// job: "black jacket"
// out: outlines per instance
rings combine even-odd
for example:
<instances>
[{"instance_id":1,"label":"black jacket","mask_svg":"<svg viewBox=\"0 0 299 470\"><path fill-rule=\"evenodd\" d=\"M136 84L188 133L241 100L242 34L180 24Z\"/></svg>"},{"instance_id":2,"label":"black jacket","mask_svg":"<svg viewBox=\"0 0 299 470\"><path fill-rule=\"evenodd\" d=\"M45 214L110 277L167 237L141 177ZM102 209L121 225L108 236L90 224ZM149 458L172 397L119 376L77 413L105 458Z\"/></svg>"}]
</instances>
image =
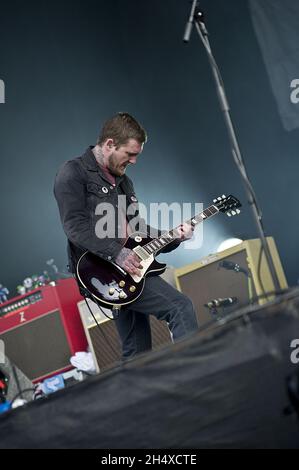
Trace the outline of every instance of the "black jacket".
<instances>
[{"instance_id":1,"label":"black jacket","mask_svg":"<svg viewBox=\"0 0 299 470\"><path fill-rule=\"evenodd\" d=\"M117 229L114 238L99 238L96 234L96 225L102 215L96 215L96 208L100 202L111 203L117 210L118 206L118 195L126 195L127 204L131 206L130 214L127 218L129 223L132 219L139 221L138 230L148 233L150 228L139 215L138 203L132 181L125 175L116 178L116 184L114 188L108 180L97 162L90 146L82 156L66 162L59 170L56 176L54 188L54 193L58 204L62 225L68 239L68 251L70 270L74 273L77 261L85 251L89 251L109 261L114 261L124 244L126 239L118 236ZM173 250L180 244L177 240L160 251L165 253ZM116 209L115 228L119 227L118 213ZM162 232L158 231L156 237Z\"/></svg>"}]
</instances>

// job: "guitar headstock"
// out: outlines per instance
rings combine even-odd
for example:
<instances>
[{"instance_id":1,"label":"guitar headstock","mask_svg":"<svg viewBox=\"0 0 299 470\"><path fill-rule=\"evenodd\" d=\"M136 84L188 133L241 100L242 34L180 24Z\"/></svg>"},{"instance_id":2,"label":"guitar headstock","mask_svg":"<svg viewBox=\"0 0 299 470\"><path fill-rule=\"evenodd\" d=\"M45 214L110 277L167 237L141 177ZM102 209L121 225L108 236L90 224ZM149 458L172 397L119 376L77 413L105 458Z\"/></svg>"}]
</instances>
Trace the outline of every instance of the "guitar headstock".
<instances>
[{"instance_id":1,"label":"guitar headstock","mask_svg":"<svg viewBox=\"0 0 299 470\"><path fill-rule=\"evenodd\" d=\"M216 206L218 210L222 212L227 214L229 217L240 214L240 210L241 204L239 200L233 196L231 195L227 196L223 195L213 200L214 205Z\"/></svg>"}]
</instances>

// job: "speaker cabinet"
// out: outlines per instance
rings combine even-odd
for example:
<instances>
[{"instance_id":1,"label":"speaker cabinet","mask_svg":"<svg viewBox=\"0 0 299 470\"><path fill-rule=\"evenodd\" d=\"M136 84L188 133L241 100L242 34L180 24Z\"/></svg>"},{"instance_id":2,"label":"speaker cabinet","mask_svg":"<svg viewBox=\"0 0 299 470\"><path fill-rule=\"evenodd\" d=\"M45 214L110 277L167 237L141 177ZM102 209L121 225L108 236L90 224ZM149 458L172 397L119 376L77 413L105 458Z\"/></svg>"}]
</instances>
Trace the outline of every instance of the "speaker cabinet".
<instances>
[{"instance_id":1,"label":"speaker cabinet","mask_svg":"<svg viewBox=\"0 0 299 470\"><path fill-rule=\"evenodd\" d=\"M71 368L70 359L77 351L84 351L87 345L87 341L77 306L78 301L82 299L76 281L72 278L60 280L53 286L42 287L22 296L12 299L1 305L0 328L0 339L4 342L5 352L16 366L33 382L37 382L57 373L62 373Z\"/></svg>"},{"instance_id":2,"label":"speaker cabinet","mask_svg":"<svg viewBox=\"0 0 299 470\"><path fill-rule=\"evenodd\" d=\"M199 327L209 322L214 318L219 318L251 302L257 302L262 304L273 298L273 295L263 296L266 293L275 291L269 268L264 253L261 249L260 239L246 240L238 245L225 251L207 256L199 261L175 270L175 277L178 290L190 297L194 304L197 316ZM287 288L287 283L280 260L275 243L272 237L267 237L268 243L281 288ZM217 308L207 307L208 304L217 299L231 299L233 303L227 301L227 305Z\"/></svg>"},{"instance_id":3,"label":"speaker cabinet","mask_svg":"<svg viewBox=\"0 0 299 470\"><path fill-rule=\"evenodd\" d=\"M87 306L85 301L78 302L78 307L90 350L93 356L97 372L102 371L111 367L121 360L121 344L117 329L114 320L107 319L96 303L88 299L88 302L93 314L100 326L98 327ZM150 322L152 337L152 346L154 350L171 343L170 333L166 322L159 321L154 316L150 316ZM102 308L102 309L108 317L112 317L112 313L109 309Z\"/></svg>"}]
</instances>

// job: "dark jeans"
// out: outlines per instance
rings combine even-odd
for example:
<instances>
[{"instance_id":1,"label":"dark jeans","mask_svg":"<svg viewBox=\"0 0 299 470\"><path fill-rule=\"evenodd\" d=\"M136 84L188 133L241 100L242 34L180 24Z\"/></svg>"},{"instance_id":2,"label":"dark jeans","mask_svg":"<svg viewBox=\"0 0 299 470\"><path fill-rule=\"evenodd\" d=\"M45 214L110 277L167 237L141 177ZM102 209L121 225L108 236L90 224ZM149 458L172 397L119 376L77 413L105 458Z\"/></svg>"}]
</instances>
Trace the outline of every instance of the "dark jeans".
<instances>
[{"instance_id":1,"label":"dark jeans","mask_svg":"<svg viewBox=\"0 0 299 470\"><path fill-rule=\"evenodd\" d=\"M192 302L188 297L178 291L160 277L154 276L146 279L144 289L140 297L132 304L120 310L118 317L115 321L122 344L123 358L128 358L145 351L150 350L152 345L149 318L150 314L154 315L158 320L165 320L168 324L169 329L171 333L173 341L180 339L197 330L198 326L196 316Z\"/></svg>"}]
</instances>

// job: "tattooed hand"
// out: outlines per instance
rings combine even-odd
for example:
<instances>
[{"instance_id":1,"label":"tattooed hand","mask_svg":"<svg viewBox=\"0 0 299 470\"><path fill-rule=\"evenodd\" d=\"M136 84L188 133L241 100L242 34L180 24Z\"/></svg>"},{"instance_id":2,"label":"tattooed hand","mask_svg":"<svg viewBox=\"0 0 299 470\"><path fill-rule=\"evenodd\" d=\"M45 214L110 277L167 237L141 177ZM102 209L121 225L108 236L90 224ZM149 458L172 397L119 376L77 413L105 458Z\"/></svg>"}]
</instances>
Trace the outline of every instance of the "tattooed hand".
<instances>
[{"instance_id":1,"label":"tattooed hand","mask_svg":"<svg viewBox=\"0 0 299 470\"><path fill-rule=\"evenodd\" d=\"M134 274L140 276L141 276L140 268L141 270L142 268L142 264L141 266L139 257L135 254L135 252L127 248L122 248L122 249L116 258L116 263L126 271L130 274Z\"/></svg>"},{"instance_id":2,"label":"tattooed hand","mask_svg":"<svg viewBox=\"0 0 299 470\"><path fill-rule=\"evenodd\" d=\"M182 224L181 224L177 231L178 232L180 241L190 240L192 238L194 230L194 227L186 223Z\"/></svg>"}]
</instances>

